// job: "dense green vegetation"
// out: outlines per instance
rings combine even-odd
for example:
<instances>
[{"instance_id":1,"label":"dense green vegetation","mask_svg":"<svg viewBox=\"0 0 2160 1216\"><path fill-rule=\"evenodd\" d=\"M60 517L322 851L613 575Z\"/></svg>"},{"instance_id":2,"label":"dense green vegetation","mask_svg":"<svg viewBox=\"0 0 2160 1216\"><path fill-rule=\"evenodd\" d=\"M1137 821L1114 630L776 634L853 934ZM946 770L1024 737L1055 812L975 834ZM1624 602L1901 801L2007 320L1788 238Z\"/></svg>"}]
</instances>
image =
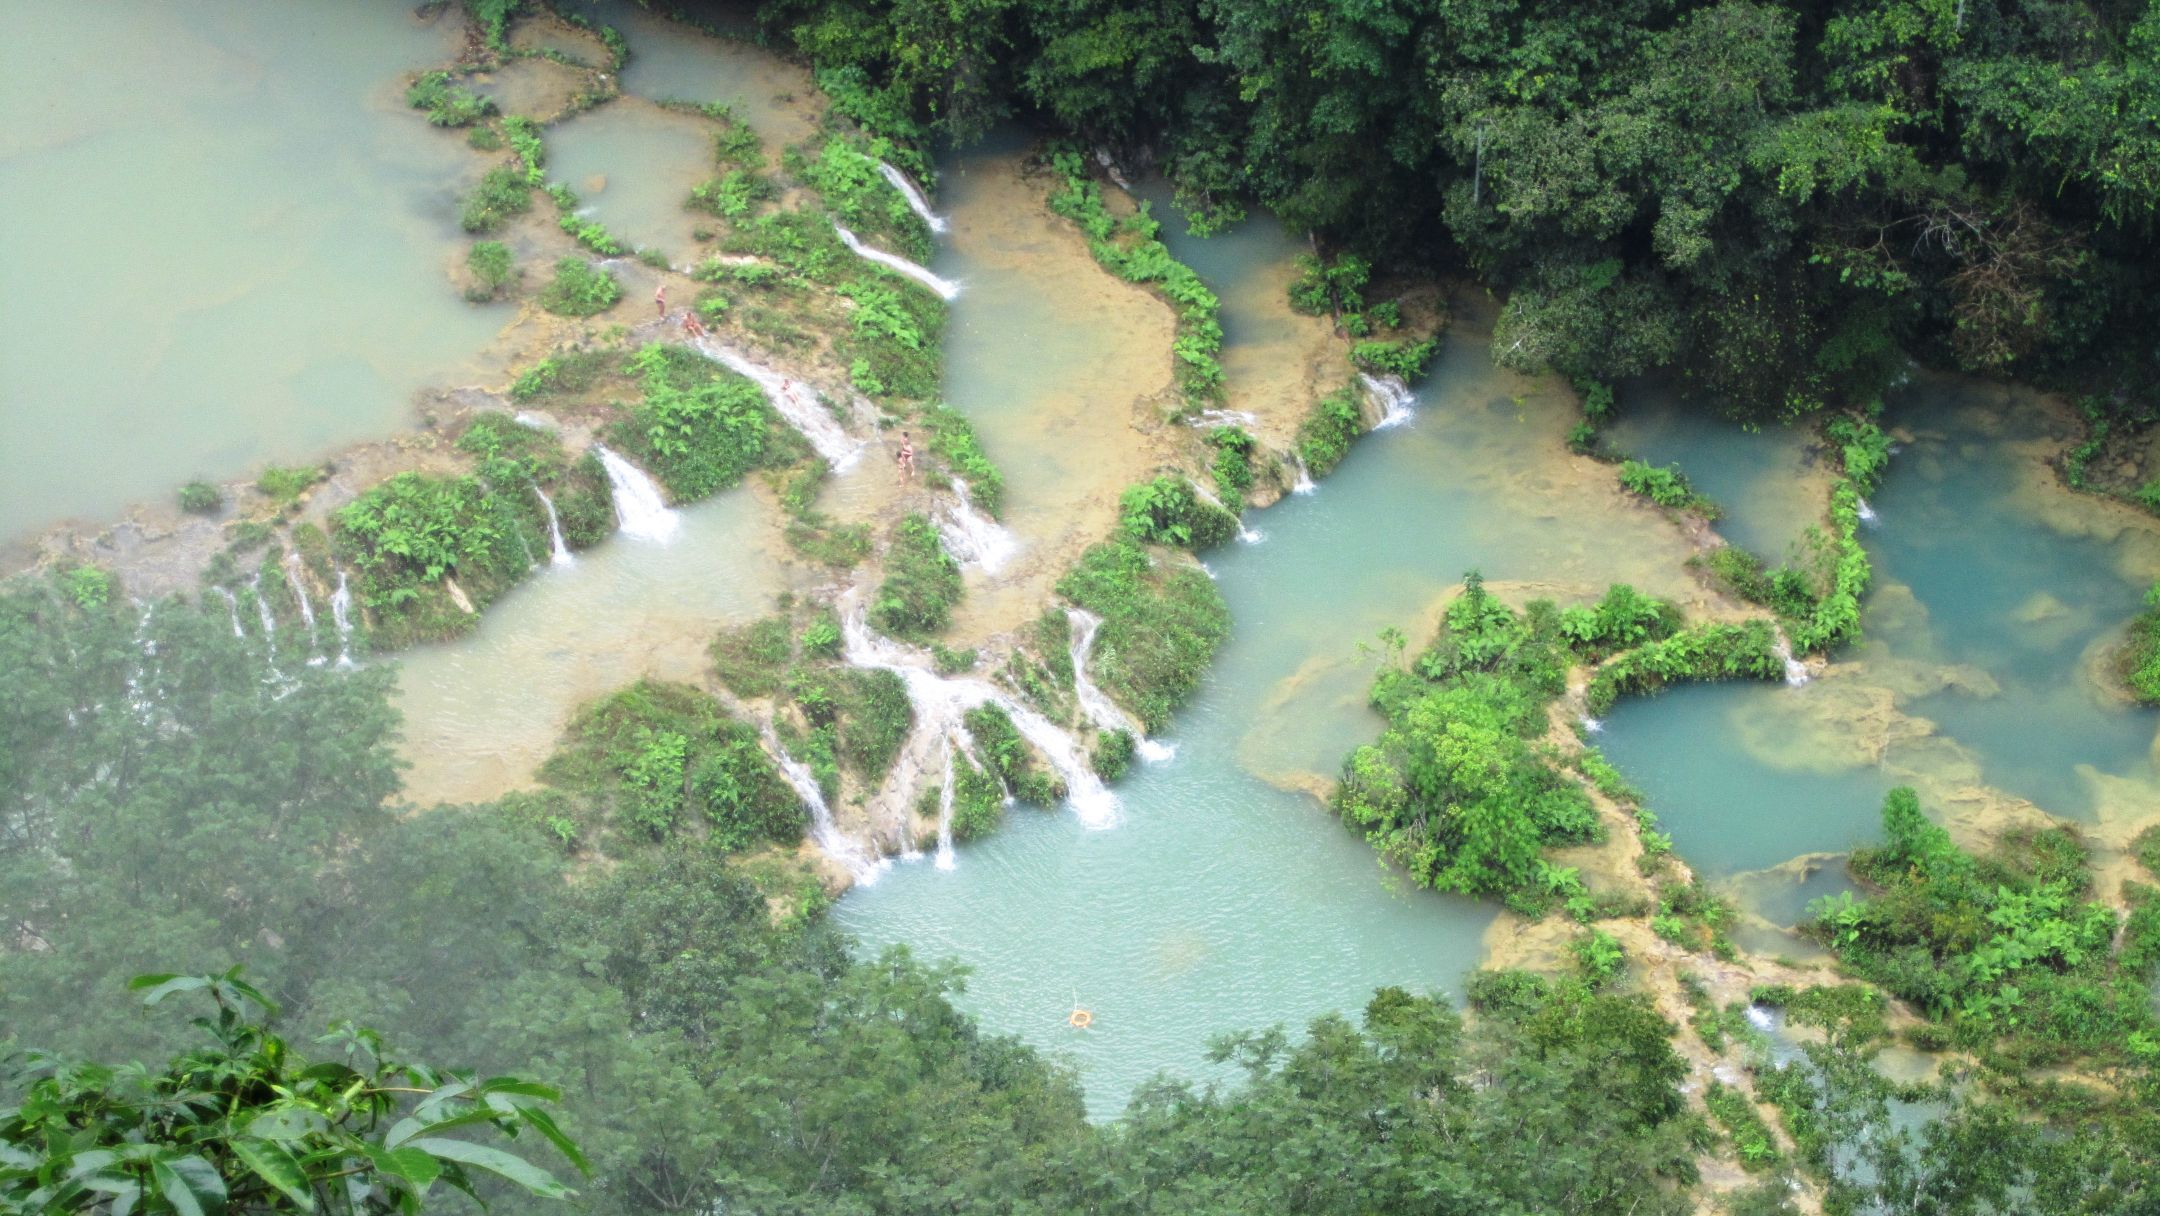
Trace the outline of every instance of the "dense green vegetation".
<instances>
[{"instance_id":1,"label":"dense green vegetation","mask_svg":"<svg viewBox=\"0 0 2160 1216\"><path fill-rule=\"evenodd\" d=\"M549 312L571 317L589 317L605 311L619 301L622 294L621 287L608 271L573 255L558 260L553 277L538 297L540 305Z\"/></svg>"},{"instance_id":2,"label":"dense green vegetation","mask_svg":"<svg viewBox=\"0 0 2160 1216\"><path fill-rule=\"evenodd\" d=\"M1673 606L1617 584L1596 604L1560 609L1548 601L1533 601L1519 613L1497 600L1474 572L1448 607L1434 641L1412 661L1386 665L1372 687L1372 702L1388 720L1388 730L1348 756L1333 802L1337 813L1381 852L1425 885L1472 894L1505 896L1517 908L1536 913L1564 900L1573 914L1588 911L1580 880L1542 857L1545 847L1588 842L1599 834L1595 815L1584 789L1535 744L1550 728L1547 706L1564 691L1569 668L1590 664L1589 709L1601 713L1620 694L1653 691L1671 681L1782 677L1782 662L1770 650L1775 637L1766 623L1685 627ZM1621 784L1600 759L1586 775L1609 796L1617 796ZM1699 916L1699 901L1678 892L1666 915Z\"/></svg>"},{"instance_id":3,"label":"dense green vegetation","mask_svg":"<svg viewBox=\"0 0 2160 1216\"><path fill-rule=\"evenodd\" d=\"M560 1199L573 1194L546 1170L496 1146L447 1132L466 1127L546 1139L582 1170L586 1159L541 1105L561 1096L552 1088L514 1077L471 1078L395 1058L375 1031L342 1023L322 1039L355 1054L357 1066L333 1060L312 1063L269 1029L279 1010L235 968L216 976L148 975L129 981L149 1007L177 994L204 994L217 1012L194 1020L209 1041L173 1059L161 1073L64 1059L34 1059L6 1081L22 1089L21 1101L0 1115L0 1198L12 1212L131 1211L175 1214L272 1211L417 1212L434 1184L479 1199L478 1181L499 1178L532 1195Z\"/></svg>"},{"instance_id":4,"label":"dense green vegetation","mask_svg":"<svg viewBox=\"0 0 2160 1216\"><path fill-rule=\"evenodd\" d=\"M573 463L552 434L518 424L505 414L477 415L457 445L476 460L473 473L442 475L406 471L370 489L332 515L332 546L337 557L353 569L355 594L370 616L375 644L388 650L469 630L478 611L546 559L552 543L540 490L553 499L568 547L586 548L610 534L616 522L604 474L590 454Z\"/></svg>"},{"instance_id":5,"label":"dense green vegetation","mask_svg":"<svg viewBox=\"0 0 2160 1216\"><path fill-rule=\"evenodd\" d=\"M1946 1026L1954 1041L1969 1048L1992 1044L2028 1063L2060 1063L2087 1055L2146 1066L2160 1059L2160 1027L2154 1020L2149 986L2160 952L2160 889L2136 888L2127 893L2136 909L2126 923L2107 905L2093 900L2085 847L2067 827L2015 832L1986 857L1965 852L1925 816L1912 789L1892 790L1883 807L1884 845L1854 853L1851 869L1876 892L1863 900L1849 895L1817 906L1811 928L1852 972L1885 988Z\"/></svg>"},{"instance_id":6,"label":"dense green vegetation","mask_svg":"<svg viewBox=\"0 0 2160 1216\"><path fill-rule=\"evenodd\" d=\"M1297 435L1297 453L1304 462L1310 475L1317 479L1330 474L1348 453L1352 444L1364 428L1357 385L1353 383L1333 391L1316 401L1305 419L1301 421Z\"/></svg>"},{"instance_id":7,"label":"dense green vegetation","mask_svg":"<svg viewBox=\"0 0 2160 1216\"><path fill-rule=\"evenodd\" d=\"M549 807L548 815L568 821L546 825L569 847L619 853L630 847L616 839L656 840L688 835L700 836L715 850L738 851L763 843L794 844L807 828L807 810L764 752L753 727L728 715L715 699L689 686L646 680L584 708L569 728L565 745L541 770L540 778L570 796Z\"/></svg>"},{"instance_id":8,"label":"dense green vegetation","mask_svg":"<svg viewBox=\"0 0 2160 1216\"><path fill-rule=\"evenodd\" d=\"M474 189L465 199L461 208L461 227L468 233L481 234L492 233L500 229L512 218L531 210L530 185L519 171L509 166L499 165L488 170Z\"/></svg>"},{"instance_id":9,"label":"dense green vegetation","mask_svg":"<svg viewBox=\"0 0 2160 1216\"><path fill-rule=\"evenodd\" d=\"M940 535L928 517L918 513L907 516L896 525L884 557L885 575L870 606L870 620L881 631L900 638L919 638L944 630L964 590L958 563L945 551Z\"/></svg>"},{"instance_id":10,"label":"dense green vegetation","mask_svg":"<svg viewBox=\"0 0 2160 1216\"><path fill-rule=\"evenodd\" d=\"M466 263L471 280L465 292L466 299L473 302L485 302L499 298L518 276L509 248L500 241L475 242L468 252Z\"/></svg>"},{"instance_id":11,"label":"dense green vegetation","mask_svg":"<svg viewBox=\"0 0 2160 1216\"><path fill-rule=\"evenodd\" d=\"M760 388L753 382L687 348L654 344L644 347L624 361L623 370L638 381L644 395L625 418L608 427L608 439L659 479L676 502L696 501L737 484L752 469L790 465L806 452L806 442L774 412Z\"/></svg>"},{"instance_id":12,"label":"dense green vegetation","mask_svg":"<svg viewBox=\"0 0 2160 1216\"><path fill-rule=\"evenodd\" d=\"M1205 500L1190 480L1177 474L1162 474L1151 481L1128 487L1119 498L1120 527L1124 536L1135 542L1169 545L1197 552L1231 540L1239 533L1238 517L1221 505Z\"/></svg>"},{"instance_id":13,"label":"dense green vegetation","mask_svg":"<svg viewBox=\"0 0 2160 1216\"><path fill-rule=\"evenodd\" d=\"M443 71L432 71L419 76L407 90L407 104L413 108L426 110L430 124L440 127L465 127L492 115L496 109L491 101L451 81L450 73Z\"/></svg>"},{"instance_id":14,"label":"dense green vegetation","mask_svg":"<svg viewBox=\"0 0 2160 1216\"><path fill-rule=\"evenodd\" d=\"M778 0L758 10L766 30L807 54L845 111L898 139L974 138L1007 114L1028 115L1090 147L1154 148L1188 204L1223 219L1248 198L1276 210L1292 228L1376 264L1466 265L1506 295L1493 349L1506 364L1608 383L1661 366L1726 408L1769 417L1870 400L1896 374L1899 350L1971 370L2090 385L2112 410L2154 401L2157 351L2128 337L2154 330L2155 216L2160 209L2160 9L2098 0L1852 5L1744 0L1648 0L1565 10L1493 4L1298 8L1233 0L1109 0L1091 5L932 4L922 0ZM1323 271L1310 303L1340 309Z\"/></svg>"},{"instance_id":15,"label":"dense green vegetation","mask_svg":"<svg viewBox=\"0 0 2160 1216\"><path fill-rule=\"evenodd\" d=\"M929 450L944 460L955 475L966 482L974 505L994 518L1001 516L1004 490L1004 478L983 450L967 416L941 403L930 403L918 415L929 430Z\"/></svg>"},{"instance_id":16,"label":"dense green vegetation","mask_svg":"<svg viewBox=\"0 0 2160 1216\"><path fill-rule=\"evenodd\" d=\"M1153 732L1167 727L1171 715L1196 687L1229 630L1228 609L1212 578L1192 564L1153 559L1147 549L1129 540L1119 539L1092 546L1058 584L1059 595L1103 618L1089 662L1097 684ZM1055 655L1065 655L1062 638L1044 649Z\"/></svg>"}]
</instances>

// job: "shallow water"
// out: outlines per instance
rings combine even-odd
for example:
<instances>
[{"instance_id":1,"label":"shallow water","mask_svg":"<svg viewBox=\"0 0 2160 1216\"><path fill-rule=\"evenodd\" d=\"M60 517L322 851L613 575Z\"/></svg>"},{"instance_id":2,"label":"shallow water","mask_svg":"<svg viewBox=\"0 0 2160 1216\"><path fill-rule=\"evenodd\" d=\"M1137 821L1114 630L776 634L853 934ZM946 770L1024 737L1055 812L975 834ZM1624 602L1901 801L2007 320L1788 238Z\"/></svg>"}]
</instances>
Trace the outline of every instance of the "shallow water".
<instances>
[{"instance_id":1,"label":"shallow water","mask_svg":"<svg viewBox=\"0 0 2160 1216\"><path fill-rule=\"evenodd\" d=\"M1863 619L1864 639L1806 688L1743 686L1689 689L1616 707L1599 743L1649 798L1686 859L1713 875L1764 867L1798 853L1841 850L1876 838L1881 793L1893 784L1916 783L1930 812L1985 821L2024 798L2061 817L2121 824L2160 810L2152 747L2160 714L2122 705L2095 682L2094 661L2117 639L2160 558L2160 531L2122 509L2062 490L2040 460L2060 447L2059 419L2029 391L1925 376L1893 402L1888 424L1913 436L1893 459L1874 503L1879 520L1862 534L1877 570ZM1708 434L1730 425L1698 415L1670 420L1671 447L1642 446L1654 458L1733 443ZM1778 495L1736 494L1728 501L1729 525L1787 511Z\"/></svg>"},{"instance_id":2,"label":"shallow water","mask_svg":"<svg viewBox=\"0 0 2160 1216\"><path fill-rule=\"evenodd\" d=\"M698 215L684 206L693 188L713 175L713 125L699 118L661 109L636 97L624 97L551 128L546 136L550 177L571 187L584 207L620 241L633 248L657 247L679 266L694 260L693 228L699 227ZM704 227L716 225L706 216Z\"/></svg>"},{"instance_id":3,"label":"shallow water","mask_svg":"<svg viewBox=\"0 0 2160 1216\"><path fill-rule=\"evenodd\" d=\"M1678 464L1695 488L1727 510L1716 526L1724 539L1749 549L1773 565L1786 561L1807 528L1821 517L1823 476L1811 451L1812 437L1805 431L1773 425L1755 431L1716 418L1705 426L1704 407L1684 405L1668 387L1654 383L1632 383L1621 389L1619 414L1603 431L1608 449L1660 465Z\"/></svg>"},{"instance_id":4,"label":"shallow water","mask_svg":"<svg viewBox=\"0 0 2160 1216\"><path fill-rule=\"evenodd\" d=\"M13 121L0 127L0 204L11 230L0 250L0 278L15 301L0 364L0 538L18 536L64 517L110 518L132 501L167 498L190 476L234 477L270 460L292 462L408 424L415 389L474 378L474 357L508 314L463 304L444 271L466 246L455 224L458 190L475 163L457 133L433 132L403 104L399 76L454 54L456 22L418 26L404 0L208 0L171 4L17 0L0 56Z\"/></svg>"},{"instance_id":5,"label":"shallow water","mask_svg":"<svg viewBox=\"0 0 2160 1216\"><path fill-rule=\"evenodd\" d=\"M526 785L579 705L644 676L695 681L708 670L705 648L719 628L769 613L788 582L772 523L773 507L743 489L680 510L681 529L665 544L617 535L578 556L574 567L543 567L487 610L473 633L456 641L416 649L401 659L399 704L406 716L404 755L414 763L406 778L406 796L417 804L483 800Z\"/></svg>"},{"instance_id":6,"label":"shallow water","mask_svg":"<svg viewBox=\"0 0 2160 1216\"><path fill-rule=\"evenodd\" d=\"M620 76L625 91L655 101L723 102L763 137L770 156L816 132L816 113L794 102L814 96L808 72L746 42L714 37L660 16L626 0L569 0L560 7L617 28L630 48L632 57Z\"/></svg>"},{"instance_id":7,"label":"shallow water","mask_svg":"<svg viewBox=\"0 0 2160 1216\"><path fill-rule=\"evenodd\" d=\"M1016 810L988 841L961 847L954 871L905 864L841 901L835 916L871 950L901 942L927 957L955 957L975 973L963 1002L993 1031L1014 1033L1073 1060L1097 1117L1117 1113L1135 1086L1161 1070L1207 1076L1203 1045L1213 1034L1359 1009L1379 984L1459 992L1494 908L1408 888L1303 790L1379 727L1363 700L1374 662L1358 646L1390 624L1422 637L1434 602L1474 566L1496 581L1540 579L1512 593L1591 592L1620 577L1659 594L1687 594L1683 543L1662 519L1617 500L1607 470L1560 454L1569 403L1555 384L1500 373L1484 355L1484 334L1467 330L1451 339L1423 391L1416 422L1367 437L1315 495L1295 497L1253 519L1267 539L1207 554L1232 609L1234 631L1196 699L1167 734L1178 755L1121 783L1122 824L1090 833L1068 815ZM1055 441L1029 435L1027 399L980 392L970 402L1000 464L1055 457ZM950 377L1025 376L1033 348L956 346ZM979 300L973 287L954 305L954 329L964 331ZM1075 1000L1096 1016L1085 1033L1065 1025ZM1222 285L1226 298L1250 285Z\"/></svg>"}]
</instances>

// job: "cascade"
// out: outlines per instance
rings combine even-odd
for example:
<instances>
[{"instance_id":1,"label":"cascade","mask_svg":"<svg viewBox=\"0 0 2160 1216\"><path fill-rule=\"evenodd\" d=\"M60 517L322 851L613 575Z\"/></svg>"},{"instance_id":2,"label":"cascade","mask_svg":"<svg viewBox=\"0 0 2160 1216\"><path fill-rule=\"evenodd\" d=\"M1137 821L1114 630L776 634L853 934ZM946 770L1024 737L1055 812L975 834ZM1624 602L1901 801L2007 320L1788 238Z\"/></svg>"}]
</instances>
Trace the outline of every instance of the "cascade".
<instances>
[{"instance_id":1,"label":"cascade","mask_svg":"<svg viewBox=\"0 0 2160 1216\"><path fill-rule=\"evenodd\" d=\"M1199 412L1190 419L1190 425L1199 428L1208 428L1228 426L1252 427L1258 424L1258 416L1250 411L1211 408Z\"/></svg>"},{"instance_id":2,"label":"cascade","mask_svg":"<svg viewBox=\"0 0 2160 1216\"><path fill-rule=\"evenodd\" d=\"M296 597L311 652L316 644L316 618L306 586L300 555L296 552L290 552L284 561L286 581ZM307 661L308 666L319 666L326 662L326 657L319 652L311 654Z\"/></svg>"},{"instance_id":3,"label":"cascade","mask_svg":"<svg viewBox=\"0 0 2160 1216\"><path fill-rule=\"evenodd\" d=\"M1359 378L1369 397L1382 408L1382 416L1372 429L1385 429L1410 421L1413 416L1414 397L1406 384L1397 376L1375 377L1367 373L1360 373Z\"/></svg>"},{"instance_id":4,"label":"cascade","mask_svg":"<svg viewBox=\"0 0 2160 1216\"><path fill-rule=\"evenodd\" d=\"M933 233L945 233L950 226L945 218L934 213L920 189L903 172L881 160L878 164L881 175L902 194L911 209L923 220Z\"/></svg>"},{"instance_id":5,"label":"cascade","mask_svg":"<svg viewBox=\"0 0 2160 1216\"><path fill-rule=\"evenodd\" d=\"M276 628L275 619L262 592L260 571L251 576L250 584L258 609L261 628L267 640L274 636Z\"/></svg>"},{"instance_id":6,"label":"cascade","mask_svg":"<svg viewBox=\"0 0 2160 1216\"><path fill-rule=\"evenodd\" d=\"M1879 518L1876 512L1864 498L1856 499L1857 518L1861 524L1873 526L1878 522Z\"/></svg>"},{"instance_id":7,"label":"cascade","mask_svg":"<svg viewBox=\"0 0 2160 1216\"><path fill-rule=\"evenodd\" d=\"M812 838L822 851L849 870L855 881L863 885L874 883L878 874L890 864L885 859L872 856L856 842L838 831L822 789L808 767L792 757L768 726L762 735L784 778L809 808L812 819Z\"/></svg>"},{"instance_id":8,"label":"cascade","mask_svg":"<svg viewBox=\"0 0 2160 1216\"><path fill-rule=\"evenodd\" d=\"M939 869L950 870L955 866L952 832L952 821L955 795L954 744L949 738L945 743L943 783L940 795L938 829L935 863Z\"/></svg>"},{"instance_id":9,"label":"cascade","mask_svg":"<svg viewBox=\"0 0 2160 1216\"><path fill-rule=\"evenodd\" d=\"M1293 455L1296 474L1291 490L1293 494L1305 495L1316 492L1317 487L1302 456Z\"/></svg>"},{"instance_id":10,"label":"cascade","mask_svg":"<svg viewBox=\"0 0 2160 1216\"><path fill-rule=\"evenodd\" d=\"M843 614L843 635L847 662L860 667L892 671L902 678L917 716L916 736L943 739L959 737L964 712L984 704L995 704L1009 715L1019 733L1042 754L1066 785L1068 802L1083 825L1093 828L1113 827L1118 817L1118 800L1093 771L1075 738L1039 713L982 680L966 677L941 677L933 671L928 655L870 632L859 603Z\"/></svg>"},{"instance_id":11,"label":"cascade","mask_svg":"<svg viewBox=\"0 0 2160 1216\"><path fill-rule=\"evenodd\" d=\"M608 476L621 532L632 537L663 542L672 538L680 527L680 516L667 506L659 487L648 475L631 463L603 445L595 444L594 448Z\"/></svg>"},{"instance_id":12,"label":"cascade","mask_svg":"<svg viewBox=\"0 0 2160 1216\"><path fill-rule=\"evenodd\" d=\"M1781 629L1776 635L1773 651L1783 662L1786 683L1791 687L1801 687L1808 683L1811 677L1807 667L1793 653L1789 642Z\"/></svg>"},{"instance_id":13,"label":"cascade","mask_svg":"<svg viewBox=\"0 0 2160 1216\"><path fill-rule=\"evenodd\" d=\"M330 603L340 645L336 666L341 669L350 669L357 666L350 655L350 645L353 629L351 614L352 599L347 572L339 567L337 586Z\"/></svg>"},{"instance_id":14,"label":"cascade","mask_svg":"<svg viewBox=\"0 0 2160 1216\"><path fill-rule=\"evenodd\" d=\"M1602 720L1594 717L1584 716L1581 720L1581 724L1585 732L1589 734L1598 734L1603 732L1604 724Z\"/></svg>"},{"instance_id":15,"label":"cascade","mask_svg":"<svg viewBox=\"0 0 2160 1216\"><path fill-rule=\"evenodd\" d=\"M134 600L141 610L134 638L135 644L142 657L136 661L125 681L129 703L141 721L149 723L154 715L154 704L144 689L144 680L149 674L150 661L156 657L156 643L148 634L155 605L141 600Z\"/></svg>"},{"instance_id":16,"label":"cascade","mask_svg":"<svg viewBox=\"0 0 2160 1216\"><path fill-rule=\"evenodd\" d=\"M558 567L567 567L575 564L574 558L567 548L561 531L558 514L549 496L535 483L531 486L545 508L549 523L551 546L551 564Z\"/></svg>"},{"instance_id":17,"label":"cascade","mask_svg":"<svg viewBox=\"0 0 2160 1216\"><path fill-rule=\"evenodd\" d=\"M215 586L211 588L227 602L232 630L236 638L244 638L245 634L240 622L237 606L237 600L233 593L227 588L222 586Z\"/></svg>"},{"instance_id":18,"label":"cascade","mask_svg":"<svg viewBox=\"0 0 2160 1216\"><path fill-rule=\"evenodd\" d=\"M1067 615L1073 626L1070 650L1076 696L1083 713L1100 729L1106 731L1122 729L1129 731L1136 741L1138 755L1146 762L1157 763L1173 758L1177 748L1148 738L1144 726L1129 715L1094 684L1088 674L1087 666L1102 621L1095 614L1079 609L1069 609Z\"/></svg>"},{"instance_id":19,"label":"cascade","mask_svg":"<svg viewBox=\"0 0 2160 1216\"><path fill-rule=\"evenodd\" d=\"M787 378L706 337L691 343L699 352L758 384L775 410L805 437L836 474L846 470L857 460L863 445L848 434L818 399L816 392L807 385Z\"/></svg>"},{"instance_id":20,"label":"cascade","mask_svg":"<svg viewBox=\"0 0 2160 1216\"><path fill-rule=\"evenodd\" d=\"M513 416L514 422L530 429L552 432L556 428L547 421L533 414L523 411L518 411Z\"/></svg>"},{"instance_id":21,"label":"cascade","mask_svg":"<svg viewBox=\"0 0 2160 1216\"><path fill-rule=\"evenodd\" d=\"M1229 508L1211 491L1197 482L1188 479L1188 483L1200 499L1229 514ZM1256 544L1265 539L1265 533L1246 527L1241 515L1234 514L1237 520L1238 539L1241 543Z\"/></svg>"},{"instance_id":22,"label":"cascade","mask_svg":"<svg viewBox=\"0 0 2160 1216\"><path fill-rule=\"evenodd\" d=\"M940 277L926 268L906 259L866 245L848 228L835 224L835 231L845 245L860 257L884 266L928 288L947 301L956 298L960 291L960 285Z\"/></svg>"},{"instance_id":23,"label":"cascade","mask_svg":"<svg viewBox=\"0 0 2160 1216\"><path fill-rule=\"evenodd\" d=\"M951 482L956 501L938 518L938 526L947 548L959 563L976 565L993 575L1018 551L1019 543L1011 532L973 507L968 485L964 480L956 478Z\"/></svg>"}]
</instances>

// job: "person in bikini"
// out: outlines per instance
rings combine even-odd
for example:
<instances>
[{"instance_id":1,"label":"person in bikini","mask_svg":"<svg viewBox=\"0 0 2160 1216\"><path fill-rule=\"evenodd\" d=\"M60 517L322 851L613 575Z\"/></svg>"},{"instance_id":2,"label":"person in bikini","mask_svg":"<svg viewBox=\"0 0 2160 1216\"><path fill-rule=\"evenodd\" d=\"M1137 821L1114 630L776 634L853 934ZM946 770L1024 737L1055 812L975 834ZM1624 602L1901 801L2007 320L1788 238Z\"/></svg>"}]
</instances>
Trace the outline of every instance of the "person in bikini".
<instances>
[{"instance_id":1,"label":"person in bikini","mask_svg":"<svg viewBox=\"0 0 2160 1216\"><path fill-rule=\"evenodd\" d=\"M903 432L901 445L897 457L902 480L911 480L915 465L915 454L911 437L907 432Z\"/></svg>"}]
</instances>

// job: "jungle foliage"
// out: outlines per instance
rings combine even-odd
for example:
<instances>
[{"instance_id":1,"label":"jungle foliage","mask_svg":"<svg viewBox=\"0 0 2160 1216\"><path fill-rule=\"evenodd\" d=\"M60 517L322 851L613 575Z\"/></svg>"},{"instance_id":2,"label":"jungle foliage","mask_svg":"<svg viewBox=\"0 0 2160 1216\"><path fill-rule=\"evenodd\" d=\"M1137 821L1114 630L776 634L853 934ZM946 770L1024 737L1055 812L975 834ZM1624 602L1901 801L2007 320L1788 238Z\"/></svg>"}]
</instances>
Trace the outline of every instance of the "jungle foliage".
<instances>
[{"instance_id":1,"label":"jungle foliage","mask_svg":"<svg viewBox=\"0 0 2160 1216\"><path fill-rule=\"evenodd\" d=\"M1098 685L1153 732L1166 728L1171 715L1197 686L1229 630L1228 609L1212 578L1194 564L1153 559L1145 547L1130 540L1120 539L1093 545L1058 583L1058 594L1102 618L1089 663ZM1065 654L1061 644L1044 648L1055 656Z\"/></svg>"},{"instance_id":2,"label":"jungle foliage","mask_svg":"<svg viewBox=\"0 0 2160 1216\"><path fill-rule=\"evenodd\" d=\"M972 140L1008 116L1028 117L1087 148L1152 149L1204 223L1233 218L1249 198L1319 236L1328 256L1301 285L1307 308L1354 314L1358 265L1430 262L1470 268L1506 298L1492 348L1504 364L1608 383L1661 367L1721 407L1764 418L1869 400L1897 373L1897 350L1969 370L2090 386L2113 408L2154 401L2160 351L2128 337L2156 330L2160 180L2160 7L2103 0L1836 4L1815 0L1636 0L1585 8L1397 0L1358 6L1271 5L1241 0L1112 0L1066 5L910 0L774 0L758 9L765 32L805 53L844 111L899 141Z\"/></svg>"}]
</instances>

